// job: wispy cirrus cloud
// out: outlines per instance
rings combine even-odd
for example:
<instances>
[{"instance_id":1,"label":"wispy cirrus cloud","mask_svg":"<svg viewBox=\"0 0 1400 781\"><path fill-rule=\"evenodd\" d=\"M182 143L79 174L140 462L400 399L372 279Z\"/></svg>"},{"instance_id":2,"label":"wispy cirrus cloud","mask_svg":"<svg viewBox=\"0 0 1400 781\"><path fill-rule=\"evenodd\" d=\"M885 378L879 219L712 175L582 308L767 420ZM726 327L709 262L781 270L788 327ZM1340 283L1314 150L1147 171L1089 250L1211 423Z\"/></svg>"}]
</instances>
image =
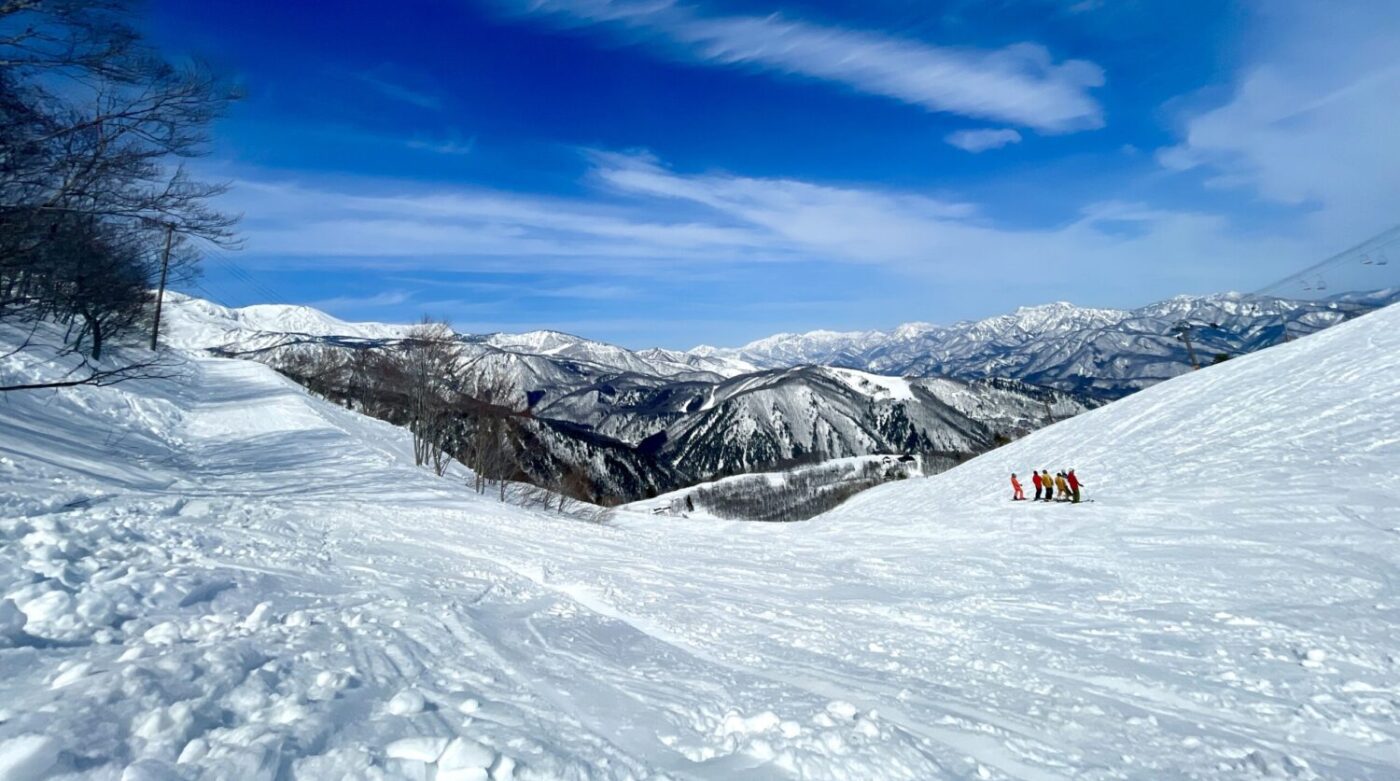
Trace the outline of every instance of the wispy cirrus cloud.
<instances>
[{"instance_id":1,"label":"wispy cirrus cloud","mask_svg":"<svg viewBox=\"0 0 1400 781\"><path fill-rule=\"evenodd\" d=\"M1050 276L1052 282L1078 287L1072 280L1094 274L1099 289L1140 290L1228 289L1237 286L1262 264L1298 263L1315 256L1321 247L1288 235L1251 236L1239 232L1223 214L1110 200L1083 205L1077 219L1058 225L1034 228L1001 226L972 203L876 189L829 186L791 180L742 177L725 174L679 174L642 155L600 154L596 175L618 191L643 197L686 202L712 209L722 220L752 227L770 244L794 256L848 263L879 264L928 279L987 286Z\"/></svg>"},{"instance_id":2,"label":"wispy cirrus cloud","mask_svg":"<svg viewBox=\"0 0 1400 781\"><path fill-rule=\"evenodd\" d=\"M389 78L375 71L354 74L356 78L379 93L393 100L430 110L438 110L442 108L442 100L440 96L417 88L407 86L395 80Z\"/></svg>"},{"instance_id":3,"label":"wispy cirrus cloud","mask_svg":"<svg viewBox=\"0 0 1400 781\"><path fill-rule=\"evenodd\" d=\"M944 138L951 145L972 153L978 153L1022 142L1022 136L1017 130L1005 128L999 129L984 129L962 130L950 134Z\"/></svg>"},{"instance_id":4,"label":"wispy cirrus cloud","mask_svg":"<svg viewBox=\"0 0 1400 781\"><path fill-rule=\"evenodd\" d=\"M475 138L462 139L455 137L439 139L418 136L410 139L404 143L406 147L413 149L432 152L443 155L460 156L470 155L474 150L476 142Z\"/></svg>"},{"instance_id":5,"label":"wispy cirrus cloud","mask_svg":"<svg viewBox=\"0 0 1400 781\"><path fill-rule=\"evenodd\" d=\"M1260 53L1237 77L1228 101L1185 118L1181 142L1158 152L1158 160L1167 169L1203 171L1209 187L1242 189L1270 202L1300 208L1315 230L1329 232L1342 247L1400 222L1400 146L1394 142L1400 122L1400 68L1395 55L1395 42L1400 36L1400 5L1393 3L1318 4L1307 0L1279 0L1260 8L1267 31L1256 45Z\"/></svg>"},{"instance_id":6,"label":"wispy cirrus cloud","mask_svg":"<svg viewBox=\"0 0 1400 781\"><path fill-rule=\"evenodd\" d=\"M831 82L862 93L890 98L929 110L992 120L1052 133L1095 128L1103 125L1103 109L1090 90L1104 84L1103 69L1085 60L1056 61L1040 44L1021 43L995 49L941 46L881 33L825 26L779 16L714 16L670 0L498 0L519 14L543 17L565 25L603 25L622 37L642 42L673 58L721 66L738 66Z\"/></svg>"},{"instance_id":7,"label":"wispy cirrus cloud","mask_svg":"<svg viewBox=\"0 0 1400 781\"><path fill-rule=\"evenodd\" d=\"M309 302L309 306L329 311L356 308L377 308L392 307L411 301L412 295L406 291L398 290L382 292L371 296L360 297L356 296L340 296Z\"/></svg>"},{"instance_id":8,"label":"wispy cirrus cloud","mask_svg":"<svg viewBox=\"0 0 1400 781\"><path fill-rule=\"evenodd\" d=\"M371 180L308 183L301 178L246 178L238 179L223 202L227 209L247 214L242 230L250 256L294 258L313 265L333 258L337 264L370 267L515 270L526 259L534 269L566 269L583 262L596 270L628 273L658 263L770 261L784 259L784 250L752 228L701 215L634 202L613 202L606 198L566 198L474 188L401 191L403 185ZM604 289L579 290L574 294L604 295Z\"/></svg>"},{"instance_id":9,"label":"wispy cirrus cloud","mask_svg":"<svg viewBox=\"0 0 1400 781\"><path fill-rule=\"evenodd\" d=\"M477 189L395 192L395 186L370 180L316 185L247 179L234 184L249 216L245 228L248 255L307 268L370 269L435 273L552 275L569 281L477 291L510 296L605 301L635 297L643 279L674 281L680 275L712 275L721 284L738 269L812 263L862 266L921 280L925 285L952 284L971 290L1049 279L1066 292L1080 287L1076 280L1093 277L1095 289L1146 300L1165 291L1247 288L1262 265L1304 262L1320 249L1285 233L1254 237L1240 232L1225 215L1113 200L1083 205L1077 218L1058 225L1033 227L1002 225L976 204L962 199L871 187L837 186L794 179L747 177L723 172L681 173L646 155L594 151L584 193L566 197ZM438 288L455 285L439 276Z\"/></svg>"},{"instance_id":10,"label":"wispy cirrus cloud","mask_svg":"<svg viewBox=\"0 0 1400 781\"><path fill-rule=\"evenodd\" d=\"M636 297L639 291L633 286L596 282L584 282L562 285L523 286L517 281L489 281L474 279L461 280L423 277L400 277L393 278L401 282L436 288L451 288L498 295L508 295L515 298L569 299L583 301L609 301L622 300Z\"/></svg>"}]
</instances>

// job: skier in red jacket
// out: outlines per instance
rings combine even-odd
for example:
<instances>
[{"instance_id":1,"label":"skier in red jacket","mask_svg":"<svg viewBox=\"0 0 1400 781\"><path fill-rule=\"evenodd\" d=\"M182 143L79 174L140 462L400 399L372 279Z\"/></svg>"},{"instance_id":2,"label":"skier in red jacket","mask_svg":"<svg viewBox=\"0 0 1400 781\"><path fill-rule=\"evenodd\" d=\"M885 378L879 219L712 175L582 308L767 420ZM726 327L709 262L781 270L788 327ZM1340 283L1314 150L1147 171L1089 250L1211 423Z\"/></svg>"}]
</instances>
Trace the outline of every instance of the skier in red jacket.
<instances>
[{"instance_id":1,"label":"skier in red jacket","mask_svg":"<svg viewBox=\"0 0 1400 781\"><path fill-rule=\"evenodd\" d=\"M1070 469L1066 475L1066 480L1071 493L1073 503L1080 503L1080 488L1081 484L1075 474L1074 470Z\"/></svg>"},{"instance_id":2,"label":"skier in red jacket","mask_svg":"<svg viewBox=\"0 0 1400 781\"><path fill-rule=\"evenodd\" d=\"M1033 484L1035 488L1035 500L1038 501L1041 499L1042 487L1042 479L1039 473L1033 471Z\"/></svg>"},{"instance_id":3,"label":"skier in red jacket","mask_svg":"<svg viewBox=\"0 0 1400 781\"><path fill-rule=\"evenodd\" d=\"M1023 489L1014 472L1012 473L1010 479L1014 491L1013 496L1013 501L1025 500Z\"/></svg>"}]
</instances>

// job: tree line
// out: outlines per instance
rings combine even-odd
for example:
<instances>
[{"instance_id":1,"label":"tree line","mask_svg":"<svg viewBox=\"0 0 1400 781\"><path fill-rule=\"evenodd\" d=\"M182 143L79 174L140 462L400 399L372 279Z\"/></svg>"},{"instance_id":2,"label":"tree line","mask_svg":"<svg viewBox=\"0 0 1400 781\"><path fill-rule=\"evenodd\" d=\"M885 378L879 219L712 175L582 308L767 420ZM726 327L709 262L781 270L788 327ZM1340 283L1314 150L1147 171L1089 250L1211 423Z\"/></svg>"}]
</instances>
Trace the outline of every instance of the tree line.
<instances>
[{"instance_id":1,"label":"tree line","mask_svg":"<svg viewBox=\"0 0 1400 781\"><path fill-rule=\"evenodd\" d=\"M692 506L704 509L719 517L727 519L784 522L806 520L834 508L856 494L885 482L909 478L917 467L917 462L886 461L882 459L804 468L787 472L775 483L768 474L729 479L699 488L686 496Z\"/></svg>"},{"instance_id":2,"label":"tree line","mask_svg":"<svg viewBox=\"0 0 1400 781\"><path fill-rule=\"evenodd\" d=\"M200 245L236 246L235 217L217 210L210 201L226 189L223 184L203 182L189 172L185 162L207 153L210 126L238 96L237 90L199 62L171 61L143 39L131 24L132 10L127 0L0 0L0 320L60 324L66 349L85 358L88 373L55 385L103 384L139 375L154 365L142 359L129 366L99 366L111 340L146 329L154 313L151 290L164 282L188 278L196 272Z\"/></svg>"},{"instance_id":3,"label":"tree line","mask_svg":"<svg viewBox=\"0 0 1400 781\"><path fill-rule=\"evenodd\" d=\"M576 464L541 458L529 411L515 407L516 389L506 380L487 375L468 366L462 345L446 322L426 318L400 339L389 343L345 345L313 344L285 348L265 358L270 365L316 394L357 411L404 427L411 433L414 462L444 476L455 460L469 469L473 488L480 494L493 489L500 500L566 511L577 500L597 502L601 499L585 471Z\"/></svg>"}]
</instances>

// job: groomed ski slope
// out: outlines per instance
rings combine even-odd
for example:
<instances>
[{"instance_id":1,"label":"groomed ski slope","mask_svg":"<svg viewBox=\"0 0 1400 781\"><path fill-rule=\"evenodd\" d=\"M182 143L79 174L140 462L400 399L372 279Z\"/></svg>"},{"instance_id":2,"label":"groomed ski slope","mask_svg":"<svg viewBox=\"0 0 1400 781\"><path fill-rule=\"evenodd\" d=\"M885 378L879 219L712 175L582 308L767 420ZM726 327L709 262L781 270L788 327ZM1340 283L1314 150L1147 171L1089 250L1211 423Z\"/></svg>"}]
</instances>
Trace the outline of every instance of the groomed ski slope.
<instances>
[{"instance_id":1,"label":"groomed ski slope","mask_svg":"<svg viewBox=\"0 0 1400 781\"><path fill-rule=\"evenodd\" d=\"M1018 779L1393 779L1400 771L1400 309L1391 308L1293 343L1179 378L1032 435L943 475L878 488L807 524L678 523L633 514L599 525L502 506L411 466L403 432L312 399L259 364L191 357L177 382L5 395L0 411L0 778L205 779L389 778ZM1095 502L1076 506L1009 503L1009 471L1076 467ZM7 376L45 371L6 361Z\"/></svg>"}]
</instances>

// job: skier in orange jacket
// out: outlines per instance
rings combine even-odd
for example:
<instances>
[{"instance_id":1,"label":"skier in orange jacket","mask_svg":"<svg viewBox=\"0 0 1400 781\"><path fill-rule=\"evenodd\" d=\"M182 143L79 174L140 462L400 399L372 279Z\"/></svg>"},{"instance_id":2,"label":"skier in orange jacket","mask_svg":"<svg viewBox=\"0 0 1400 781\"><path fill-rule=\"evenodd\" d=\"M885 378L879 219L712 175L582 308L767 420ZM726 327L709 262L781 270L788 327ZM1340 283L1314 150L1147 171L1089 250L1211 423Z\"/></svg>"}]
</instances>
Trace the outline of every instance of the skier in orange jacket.
<instances>
[{"instance_id":1,"label":"skier in orange jacket","mask_svg":"<svg viewBox=\"0 0 1400 781\"><path fill-rule=\"evenodd\" d=\"M1013 501L1021 500L1025 500L1024 492L1021 485L1017 478L1015 473L1012 473L1010 479L1014 491L1013 496Z\"/></svg>"}]
</instances>

